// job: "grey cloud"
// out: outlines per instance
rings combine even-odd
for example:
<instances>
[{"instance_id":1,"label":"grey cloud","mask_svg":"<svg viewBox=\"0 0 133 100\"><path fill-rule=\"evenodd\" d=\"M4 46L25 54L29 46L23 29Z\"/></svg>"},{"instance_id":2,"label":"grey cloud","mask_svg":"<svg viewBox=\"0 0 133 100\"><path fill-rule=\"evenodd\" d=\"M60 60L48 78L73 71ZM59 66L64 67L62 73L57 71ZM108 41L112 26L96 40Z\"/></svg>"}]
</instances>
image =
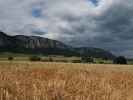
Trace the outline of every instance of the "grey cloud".
<instances>
[{"instance_id":1,"label":"grey cloud","mask_svg":"<svg viewBox=\"0 0 133 100\"><path fill-rule=\"evenodd\" d=\"M97 6L96 6L87 0L32 0L24 0L20 2L20 0L0 0L0 29L8 33L16 34L35 35L39 35L50 38L59 40L71 45L76 46L90 46L104 48L108 50L110 50L116 54L123 55L130 57L133 57L133 54L131 54L133 49L132 43L133 43L133 8L133 1L131 0L100 0Z\"/></svg>"}]
</instances>

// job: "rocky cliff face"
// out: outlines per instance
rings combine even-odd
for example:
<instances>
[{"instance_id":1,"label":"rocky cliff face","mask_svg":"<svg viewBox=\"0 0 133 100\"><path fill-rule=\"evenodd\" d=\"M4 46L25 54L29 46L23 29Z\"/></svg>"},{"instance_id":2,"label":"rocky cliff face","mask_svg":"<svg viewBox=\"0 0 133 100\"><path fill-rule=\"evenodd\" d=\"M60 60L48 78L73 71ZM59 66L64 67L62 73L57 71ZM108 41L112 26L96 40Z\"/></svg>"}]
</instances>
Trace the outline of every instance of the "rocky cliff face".
<instances>
[{"instance_id":1,"label":"rocky cliff face","mask_svg":"<svg viewBox=\"0 0 133 100\"><path fill-rule=\"evenodd\" d=\"M32 53L47 54L67 55L76 54L77 56L77 53L70 50L69 51L70 46L68 46L61 42L55 40L47 39L49 38L44 38L37 36L26 36L22 35L10 36L6 35L4 32L0 32L0 52L10 52L25 53Z\"/></svg>"},{"instance_id":2,"label":"rocky cliff face","mask_svg":"<svg viewBox=\"0 0 133 100\"><path fill-rule=\"evenodd\" d=\"M17 35L19 36L14 36L13 38L18 41L18 45L19 45L24 48L36 49L37 48L43 49L50 48L57 48L64 49L68 47L64 44L58 41L52 40L45 38L34 36L29 36Z\"/></svg>"},{"instance_id":3,"label":"rocky cliff face","mask_svg":"<svg viewBox=\"0 0 133 100\"><path fill-rule=\"evenodd\" d=\"M0 32L0 47L13 46L17 46L25 48L33 49L38 48L45 48L43 49L48 48L57 48L64 49L68 48L68 46L58 41L49 39L48 38L44 38L36 36L29 36L19 35L13 36L9 36L2 32Z\"/></svg>"},{"instance_id":4,"label":"rocky cliff face","mask_svg":"<svg viewBox=\"0 0 133 100\"><path fill-rule=\"evenodd\" d=\"M0 32L0 47L2 47L6 46L11 45L11 38L4 33L2 32Z\"/></svg>"},{"instance_id":5,"label":"rocky cliff face","mask_svg":"<svg viewBox=\"0 0 133 100\"><path fill-rule=\"evenodd\" d=\"M10 36L6 35L4 32L0 32L0 52L9 52L22 53L26 53L43 54L50 54L57 55L74 56L80 56L84 55L93 57L104 58L111 59L115 56L109 52L102 49L94 48L74 48L70 46L64 44L64 43L54 40L48 39L49 38L44 38L36 36L26 36L22 35Z\"/></svg>"}]
</instances>

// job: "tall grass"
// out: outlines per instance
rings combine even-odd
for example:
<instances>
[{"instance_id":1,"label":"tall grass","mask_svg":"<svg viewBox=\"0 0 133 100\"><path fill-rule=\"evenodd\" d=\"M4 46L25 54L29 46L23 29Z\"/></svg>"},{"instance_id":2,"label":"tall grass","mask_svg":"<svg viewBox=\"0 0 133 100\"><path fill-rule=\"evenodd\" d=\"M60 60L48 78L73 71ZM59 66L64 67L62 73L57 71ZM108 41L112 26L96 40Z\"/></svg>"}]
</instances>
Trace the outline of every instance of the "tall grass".
<instances>
[{"instance_id":1,"label":"tall grass","mask_svg":"<svg viewBox=\"0 0 133 100\"><path fill-rule=\"evenodd\" d=\"M20 62L1 62L0 65L0 100L133 100L133 79L132 66L100 65L75 64L53 63L46 63Z\"/></svg>"}]
</instances>

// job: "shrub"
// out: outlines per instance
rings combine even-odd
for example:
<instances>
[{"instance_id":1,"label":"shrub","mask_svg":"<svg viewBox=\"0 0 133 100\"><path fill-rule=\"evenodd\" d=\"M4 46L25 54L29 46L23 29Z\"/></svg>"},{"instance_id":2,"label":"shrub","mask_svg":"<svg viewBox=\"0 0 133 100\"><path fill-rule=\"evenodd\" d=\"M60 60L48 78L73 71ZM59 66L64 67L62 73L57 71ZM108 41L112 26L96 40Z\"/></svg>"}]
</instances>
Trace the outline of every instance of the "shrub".
<instances>
[{"instance_id":1,"label":"shrub","mask_svg":"<svg viewBox=\"0 0 133 100\"><path fill-rule=\"evenodd\" d=\"M121 56L120 56L116 58L115 58L113 62L115 64L127 64L127 59L125 57Z\"/></svg>"},{"instance_id":2,"label":"shrub","mask_svg":"<svg viewBox=\"0 0 133 100\"><path fill-rule=\"evenodd\" d=\"M72 63L81 63L81 60L72 60Z\"/></svg>"},{"instance_id":3,"label":"shrub","mask_svg":"<svg viewBox=\"0 0 133 100\"><path fill-rule=\"evenodd\" d=\"M14 59L14 58L10 56L9 58L8 56L8 60L11 61Z\"/></svg>"},{"instance_id":4,"label":"shrub","mask_svg":"<svg viewBox=\"0 0 133 100\"><path fill-rule=\"evenodd\" d=\"M37 56L32 56L28 59L31 61L41 61L41 58Z\"/></svg>"},{"instance_id":5,"label":"shrub","mask_svg":"<svg viewBox=\"0 0 133 100\"><path fill-rule=\"evenodd\" d=\"M48 57L47 59L41 59L42 62L53 62L54 61L52 57Z\"/></svg>"},{"instance_id":6,"label":"shrub","mask_svg":"<svg viewBox=\"0 0 133 100\"><path fill-rule=\"evenodd\" d=\"M81 56L81 60L83 63L87 63L88 62L87 59L88 57L87 56L83 56L82 58Z\"/></svg>"},{"instance_id":7,"label":"shrub","mask_svg":"<svg viewBox=\"0 0 133 100\"><path fill-rule=\"evenodd\" d=\"M67 63L68 61L64 59L60 60L57 61L57 60L54 62L62 62Z\"/></svg>"},{"instance_id":8,"label":"shrub","mask_svg":"<svg viewBox=\"0 0 133 100\"><path fill-rule=\"evenodd\" d=\"M100 61L99 64L104 64L104 61Z\"/></svg>"},{"instance_id":9,"label":"shrub","mask_svg":"<svg viewBox=\"0 0 133 100\"><path fill-rule=\"evenodd\" d=\"M85 63L94 63L94 59L91 57L83 56L81 59L82 62Z\"/></svg>"},{"instance_id":10,"label":"shrub","mask_svg":"<svg viewBox=\"0 0 133 100\"><path fill-rule=\"evenodd\" d=\"M94 59L91 57L89 57L88 60L88 62L93 63L94 63Z\"/></svg>"},{"instance_id":11,"label":"shrub","mask_svg":"<svg viewBox=\"0 0 133 100\"><path fill-rule=\"evenodd\" d=\"M49 60L47 59L41 59L42 62L49 62Z\"/></svg>"},{"instance_id":12,"label":"shrub","mask_svg":"<svg viewBox=\"0 0 133 100\"><path fill-rule=\"evenodd\" d=\"M50 56L48 61L50 62L53 62L52 56L51 58Z\"/></svg>"}]
</instances>

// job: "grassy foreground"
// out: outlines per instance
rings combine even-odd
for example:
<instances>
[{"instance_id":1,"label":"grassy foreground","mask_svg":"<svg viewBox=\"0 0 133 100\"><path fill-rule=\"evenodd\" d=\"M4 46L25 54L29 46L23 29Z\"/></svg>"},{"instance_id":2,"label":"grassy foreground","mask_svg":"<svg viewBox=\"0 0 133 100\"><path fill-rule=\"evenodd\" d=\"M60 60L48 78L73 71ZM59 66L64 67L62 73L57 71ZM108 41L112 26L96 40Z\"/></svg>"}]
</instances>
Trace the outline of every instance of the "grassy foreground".
<instances>
[{"instance_id":1,"label":"grassy foreground","mask_svg":"<svg viewBox=\"0 0 133 100\"><path fill-rule=\"evenodd\" d=\"M83 64L79 64L57 63L29 62L10 62L6 61L4 62L0 62L0 100L133 100L133 66L125 65L126 66L114 65L105 65Z\"/></svg>"}]
</instances>

